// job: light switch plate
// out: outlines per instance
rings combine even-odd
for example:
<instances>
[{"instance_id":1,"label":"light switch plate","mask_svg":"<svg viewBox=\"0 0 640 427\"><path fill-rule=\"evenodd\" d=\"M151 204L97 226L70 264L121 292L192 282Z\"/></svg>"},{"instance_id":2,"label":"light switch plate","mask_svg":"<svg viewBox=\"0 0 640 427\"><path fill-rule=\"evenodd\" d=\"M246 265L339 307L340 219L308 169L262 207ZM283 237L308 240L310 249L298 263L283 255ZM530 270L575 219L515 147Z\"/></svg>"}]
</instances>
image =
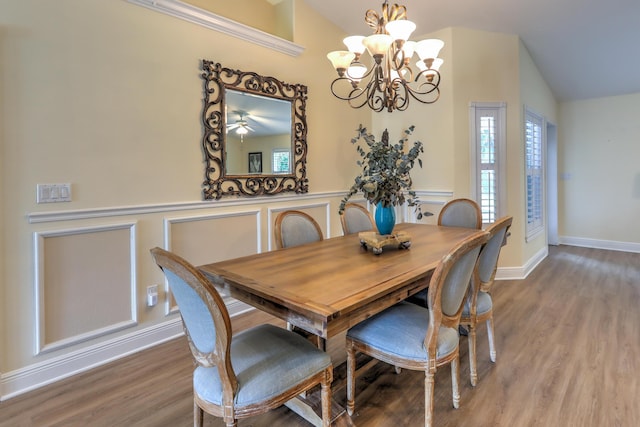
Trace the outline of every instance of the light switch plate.
<instances>
[{"instance_id":1,"label":"light switch plate","mask_svg":"<svg viewBox=\"0 0 640 427\"><path fill-rule=\"evenodd\" d=\"M36 202L39 204L42 203L71 202L71 183L65 183L63 184L37 184Z\"/></svg>"}]
</instances>

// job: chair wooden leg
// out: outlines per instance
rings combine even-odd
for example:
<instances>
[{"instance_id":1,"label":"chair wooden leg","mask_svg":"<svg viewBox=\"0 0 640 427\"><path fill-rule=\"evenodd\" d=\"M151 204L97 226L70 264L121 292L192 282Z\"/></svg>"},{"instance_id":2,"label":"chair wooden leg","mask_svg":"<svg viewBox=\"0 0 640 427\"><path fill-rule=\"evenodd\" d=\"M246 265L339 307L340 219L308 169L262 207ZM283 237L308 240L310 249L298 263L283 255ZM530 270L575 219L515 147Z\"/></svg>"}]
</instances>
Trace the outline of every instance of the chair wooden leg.
<instances>
[{"instance_id":1,"label":"chair wooden leg","mask_svg":"<svg viewBox=\"0 0 640 427\"><path fill-rule=\"evenodd\" d=\"M455 409L459 408L460 403L459 380L459 354L451 362L451 367L452 389L452 395L453 405Z\"/></svg>"},{"instance_id":2,"label":"chair wooden leg","mask_svg":"<svg viewBox=\"0 0 640 427\"><path fill-rule=\"evenodd\" d=\"M346 361L347 369L347 411L350 416L354 414L355 398L355 350L352 344L348 342L346 346L347 358L347 363Z\"/></svg>"},{"instance_id":3,"label":"chair wooden leg","mask_svg":"<svg viewBox=\"0 0 640 427\"><path fill-rule=\"evenodd\" d=\"M490 357L491 361L495 363L496 361L497 355L495 346L494 335L494 328L493 319L492 315L487 319L486 324L488 337L490 353Z\"/></svg>"},{"instance_id":4,"label":"chair wooden leg","mask_svg":"<svg viewBox=\"0 0 640 427\"><path fill-rule=\"evenodd\" d=\"M321 384L321 400L322 422L322 427L330 427L331 423L331 385L333 377L332 371L325 371L325 377Z\"/></svg>"},{"instance_id":5,"label":"chair wooden leg","mask_svg":"<svg viewBox=\"0 0 640 427\"><path fill-rule=\"evenodd\" d=\"M204 411L199 407L195 401L194 402L194 427L202 427L203 425L203 421Z\"/></svg>"},{"instance_id":6,"label":"chair wooden leg","mask_svg":"<svg viewBox=\"0 0 640 427\"><path fill-rule=\"evenodd\" d=\"M434 373L427 370L425 373L425 427L432 427L433 421L434 397Z\"/></svg>"},{"instance_id":7,"label":"chair wooden leg","mask_svg":"<svg viewBox=\"0 0 640 427\"><path fill-rule=\"evenodd\" d=\"M471 386L476 386L477 382L477 374L476 351L476 337L477 333L475 325L469 323L468 328L468 335L469 357L470 380Z\"/></svg>"}]
</instances>

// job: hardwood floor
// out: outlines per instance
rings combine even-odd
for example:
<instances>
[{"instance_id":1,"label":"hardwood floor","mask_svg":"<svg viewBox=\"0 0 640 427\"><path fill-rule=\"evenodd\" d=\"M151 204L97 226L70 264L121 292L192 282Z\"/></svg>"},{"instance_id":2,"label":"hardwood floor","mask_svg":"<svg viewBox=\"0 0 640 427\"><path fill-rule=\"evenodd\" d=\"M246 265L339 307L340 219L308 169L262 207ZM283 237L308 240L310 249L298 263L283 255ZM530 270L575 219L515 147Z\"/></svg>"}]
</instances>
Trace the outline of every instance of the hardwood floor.
<instances>
[{"instance_id":1,"label":"hardwood floor","mask_svg":"<svg viewBox=\"0 0 640 427\"><path fill-rule=\"evenodd\" d=\"M461 408L452 409L450 372L447 367L438 371L436 378L434 426L634 426L640 424L640 332L640 254L562 246L550 248L550 256L524 281L498 281L494 288L496 342L498 357L496 365L489 361L485 326L480 326L478 336L478 387L469 386L466 337L461 339ZM33 426L192 426L191 357L185 340L181 338L80 375L0 403L0 427ZM392 367L380 363L357 381L355 425L367 427L420 426L424 420L423 376L420 372L402 371L398 376ZM240 421L240 427L290 427L310 425L284 407L268 414ZM220 419L205 415L205 426L224 426ZM344 405L345 389L334 390L335 400ZM336 367L337 388L344 376L344 365ZM233 326L242 330L251 319L243 318ZM329 345L339 352L340 342ZM267 319L266 315L259 315L259 322Z\"/></svg>"}]
</instances>

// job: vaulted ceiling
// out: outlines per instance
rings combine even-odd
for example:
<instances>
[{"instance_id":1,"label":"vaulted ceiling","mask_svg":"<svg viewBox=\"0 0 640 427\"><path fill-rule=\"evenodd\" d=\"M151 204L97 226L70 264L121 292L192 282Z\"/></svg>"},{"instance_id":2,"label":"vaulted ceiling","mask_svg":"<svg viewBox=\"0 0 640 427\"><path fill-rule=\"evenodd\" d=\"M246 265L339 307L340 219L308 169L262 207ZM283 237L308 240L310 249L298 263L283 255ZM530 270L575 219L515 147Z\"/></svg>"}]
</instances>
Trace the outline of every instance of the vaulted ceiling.
<instances>
[{"instance_id":1,"label":"vaulted ceiling","mask_svg":"<svg viewBox=\"0 0 640 427\"><path fill-rule=\"evenodd\" d=\"M568 101L640 92L640 0L450 0L437 2L432 0L398 0L390 2L404 4L407 8L408 18L417 24L416 35L426 34L448 27L460 27L518 35L529 51L533 59L558 101ZM364 22L364 14L368 8L380 11L383 0L304 0L312 7L347 33L365 35L370 34L370 29Z\"/></svg>"}]
</instances>

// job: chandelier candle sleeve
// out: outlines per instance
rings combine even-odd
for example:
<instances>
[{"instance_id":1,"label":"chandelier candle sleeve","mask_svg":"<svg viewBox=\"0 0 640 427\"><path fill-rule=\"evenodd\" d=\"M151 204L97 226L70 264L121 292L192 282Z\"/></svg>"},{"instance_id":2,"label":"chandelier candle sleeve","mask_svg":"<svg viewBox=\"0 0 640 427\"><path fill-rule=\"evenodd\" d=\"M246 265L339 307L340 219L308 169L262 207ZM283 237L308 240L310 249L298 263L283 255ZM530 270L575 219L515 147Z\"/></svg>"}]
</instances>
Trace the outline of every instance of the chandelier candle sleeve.
<instances>
[{"instance_id":1,"label":"chandelier candle sleeve","mask_svg":"<svg viewBox=\"0 0 640 427\"><path fill-rule=\"evenodd\" d=\"M389 112L407 110L411 98L421 103L430 104L436 102L440 95L440 76L439 69L443 61L438 55L445 43L438 39L427 39L416 42L408 39L416 28L415 23L406 19L406 7L398 4L389 5L387 0L384 1L381 14L369 9L365 15L365 22L374 30L374 34L367 36L354 35L342 40L349 51L334 51L326 55L339 75L331 84L332 95L348 102L351 107L358 108L366 106L377 112L385 110ZM370 60L362 61L365 51L369 52ZM412 60L415 52L419 59Z\"/></svg>"}]
</instances>

